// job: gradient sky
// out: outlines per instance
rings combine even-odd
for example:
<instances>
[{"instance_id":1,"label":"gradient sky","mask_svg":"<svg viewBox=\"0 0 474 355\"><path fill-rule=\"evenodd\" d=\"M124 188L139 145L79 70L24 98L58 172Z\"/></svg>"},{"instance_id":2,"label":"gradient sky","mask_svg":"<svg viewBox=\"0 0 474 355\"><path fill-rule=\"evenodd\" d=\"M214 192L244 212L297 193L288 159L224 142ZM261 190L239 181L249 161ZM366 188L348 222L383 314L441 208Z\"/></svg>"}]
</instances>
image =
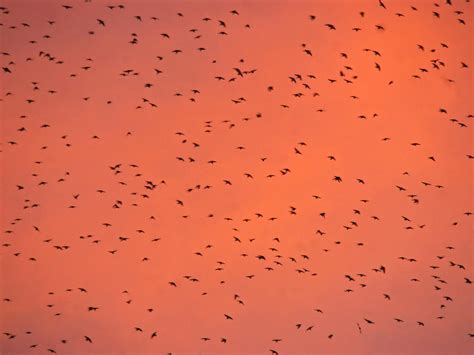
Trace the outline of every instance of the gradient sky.
<instances>
[{"instance_id":1,"label":"gradient sky","mask_svg":"<svg viewBox=\"0 0 474 355\"><path fill-rule=\"evenodd\" d=\"M1 3L1 202L1 280L0 349L2 354L46 354L49 348L59 354L270 354L270 348L280 354L427 354L458 355L474 353L473 297L472 190L473 47L472 4L463 0L417 1L379 0L349 1L106 1L6 0Z\"/></svg>"}]
</instances>

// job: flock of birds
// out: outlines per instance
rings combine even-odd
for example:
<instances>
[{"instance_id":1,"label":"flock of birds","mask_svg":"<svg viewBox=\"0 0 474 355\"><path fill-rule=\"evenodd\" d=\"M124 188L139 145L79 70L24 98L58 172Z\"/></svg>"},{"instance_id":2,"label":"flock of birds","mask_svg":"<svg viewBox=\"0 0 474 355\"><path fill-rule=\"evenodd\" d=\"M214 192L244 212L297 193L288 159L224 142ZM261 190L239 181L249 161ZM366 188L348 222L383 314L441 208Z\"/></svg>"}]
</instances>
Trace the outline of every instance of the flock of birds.
<instances>
[{"instance_id":1,"label":"flock of birds","mask_svg":"<svg viewBox=\"0 0 474 355\"><path fill-rule=\"evenodd\" d=\"M1 354L55 353L68 354L251 354L472 353L472 173L472 79L471 6L469 1L441 0L435 3L376 0L346 5L332 1L295 2L295 13L288 12L290 4L250 2L234 9L224 2L197 3L75 1L68 2L11 2L0 6L2 39L1 133L2 185L2 313ZM395 333L400 343L415 343L412 349L350 347L349 342L380 343ZM426 23L433 27L415 34L407 24ZM428 345L445 337L447 348ZM281 24L273 16L289 21Z\"/></svg>"}]
</instances>

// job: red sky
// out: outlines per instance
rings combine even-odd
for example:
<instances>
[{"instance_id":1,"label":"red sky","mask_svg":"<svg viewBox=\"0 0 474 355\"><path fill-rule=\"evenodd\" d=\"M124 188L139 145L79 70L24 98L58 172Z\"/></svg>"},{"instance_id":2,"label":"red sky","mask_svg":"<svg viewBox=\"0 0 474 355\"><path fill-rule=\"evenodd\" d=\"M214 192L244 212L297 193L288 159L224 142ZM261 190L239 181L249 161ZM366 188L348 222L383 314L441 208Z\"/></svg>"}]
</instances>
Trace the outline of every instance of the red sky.
<instances>
[{"instance_id":1,"label":"red sky","mask_svg":"<svg viewBox=\"0 0 474 355\"><path fill-rule=\"evenodd\" d=\"M67 354L270 354L270 349L282 354L473 354L472 249L472 86L472 4L467 1L317 1L143 1L109 2L6 0L1 8L1 204L1 281L0 348L2 354L56 353Z\"/></svg>"}]
</instances>

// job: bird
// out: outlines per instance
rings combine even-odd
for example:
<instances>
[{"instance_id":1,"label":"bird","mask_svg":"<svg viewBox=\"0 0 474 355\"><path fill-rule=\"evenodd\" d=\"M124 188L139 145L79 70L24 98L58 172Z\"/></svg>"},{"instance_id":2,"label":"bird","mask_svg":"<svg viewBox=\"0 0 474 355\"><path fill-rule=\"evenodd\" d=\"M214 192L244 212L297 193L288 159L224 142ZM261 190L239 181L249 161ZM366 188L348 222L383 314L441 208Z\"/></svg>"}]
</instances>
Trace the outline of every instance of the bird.
<instances>
[{"instance_id":1,"label":"bird","mask_svg":"<svg viewBox=\"0 0 474 355\"><path fill-rule=\"evenodd\" d=\"M375 353L392 352L390 336L426 353L440 353L439 338L444 348L468 354L472 330L465 329L470 313L463 311L472 283L469 227L472 221L470 165L472 158L471 55L469 1L442 0L425 6L416 0L407 6L399 1L344 2L344 9L329 0L317 7L309 2L291 2L291 8L275 2L236 2L230 7L224 2L143 2L138 6L120 2L104 4L87 1L45 2L32 7L10 2L0 5L2 40L2 82L0 93L2 108L2 209L3 325L2 346L8 354L28 347L53 353L154 353L158 344L161 352L269 353L328 352L323 341L331 341L337 353L360 352L360 343ZM420 316L436 310L435 325ZM320 343L317 351L305 345L314 340Z\"/></svg>"}]
</instances>

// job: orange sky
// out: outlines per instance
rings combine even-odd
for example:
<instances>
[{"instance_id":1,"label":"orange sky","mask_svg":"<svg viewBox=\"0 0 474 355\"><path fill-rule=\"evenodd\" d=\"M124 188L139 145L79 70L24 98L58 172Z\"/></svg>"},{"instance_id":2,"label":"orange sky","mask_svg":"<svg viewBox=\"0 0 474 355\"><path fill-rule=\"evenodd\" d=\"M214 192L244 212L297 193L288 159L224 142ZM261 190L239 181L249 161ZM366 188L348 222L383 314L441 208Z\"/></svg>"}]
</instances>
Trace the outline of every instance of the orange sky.
<instances>
[{"instance_id":1,"label":"orange sky","mask_svg":"<svg viewBox=\"0 0 474 355\"><path fill-rule=\"evenodd\" d=\"M472 354L474 326L472 292L472 129L472 4L465 0L415 1L359 1L131 1L112 3L101 1L5 0L1 10L1 204L1 281L0 348L2 354L56 353L67 354L270 354L270 349L281 354Z\"/></svg>"}]
</instances>

